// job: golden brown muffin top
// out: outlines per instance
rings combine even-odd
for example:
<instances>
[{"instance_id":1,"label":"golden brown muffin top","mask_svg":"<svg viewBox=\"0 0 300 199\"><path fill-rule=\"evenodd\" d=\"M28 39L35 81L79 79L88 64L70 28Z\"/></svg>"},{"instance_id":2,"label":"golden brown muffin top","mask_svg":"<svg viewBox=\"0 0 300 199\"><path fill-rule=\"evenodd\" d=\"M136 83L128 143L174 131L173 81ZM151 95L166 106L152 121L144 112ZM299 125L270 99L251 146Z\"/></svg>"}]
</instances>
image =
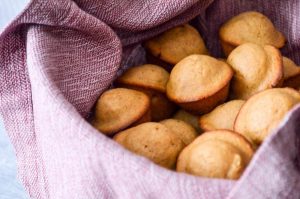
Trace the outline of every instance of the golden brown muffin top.
<instances>
[{"instance_id":1,"label":"golden brown muffin top","mask_svg":"<svg viewBox=\"0 0 300 199\"><path fill-rule=\"evenodd\" d=\"M189 124L183 121L175 119L168 119L161 121L162 122L159 122L167 127L182 140L185 145L187 145L191 143L198 135L198 134L194 128Z\"/></svg>"},{"instance_id":2,"label":"golden brown muffin top","mask_svg":"<svg viewBox=\"0 0 300 199\"><path fill-rule=\"evenodd\" d=\"M129 150L133 152L148 158L154 162L164 167L169 168L174 168L176 163L177 158L180 152L183 148L185 146L181 139L168 128L164 125L159 123L149 122L148 123L144 123L121 132L114 137L114 140Z\"/></svg>"},{"instance_id":3,"label":"golden brown muffin top","mask_svg":"<svg viewBox=\"0 0 300 199\"><path fill-rule=\"evenodd\" d=\"M179 110L174 114L173 118L176 119L181 120L191 125L199 132L201 131L201 130L198 123L198 118L197 116L187 112L185 110L181 109Z\"/></svg>"},{"instance_id":4,"label":"golden brown muffin top","mask_svg":"<svg viewBox=\"0 0 300 199\"><path fill-rule=\"evenodd\" d=\"M128 85L138 87L149 89L153 89L153 90L161 92L165 92L166 88L166 85L169 78L169 73L163 68L159 66L151 64L147 64L130 68L125 72L115 81L119 84Z\"/></svg>"},{"instance_id":5,"label":"golden brown muffin top","mask_svg":"<svg viewBox=\"0 0 300 199\"><path fill-rule=\"evenodd\" d=\"M238 15L232 18L222 25L219 32L220 39L232 45L237 46L249 42L264 46L265 45L271 45L277 48L283 47L285 43L285 38L283 34L276 30L272 22L264 15L258 12L251 11L245 12Z\"/></svg>"},{"instance_id":6,"label":"golden brown muffin top","mask_svg":"<svg viewBox=\"0 0 300 199\"><path fill-rule=\"evenodd\" d=\"M200 117L199 122L201 128L205 131L210 131L214 130L221 129L233 130L234 122L239 111L242 106L245 102L244 100L234 100L230 101L220 105L213 110L211 112Z\"/></svg>"},{"instance_id":7,"label":"golden brown muffin top","mask_svg":"<svg viewBox=\"0 0 300 199\"><path fill-rule=\"evenodd\" d=\"M282 82L283 78L283 74L282 57L278 49L272 46L267 45L262 47L256 44L250 43L245 43L234 49L230 54L227 61L231 66L235 73L232 82L232 94L233 98L238 99L248 99L252 95L258 92L266 89L275 87L279 86Z\"/></svg>"},{"instance_id":8,"label":"golden brown muffin top","mask_svg":"<svg viewBox=\"0 0 300 199\"><path fill-rule=\"evenodd\" d=\"M207 132L201 135L197 138L188 146L183 150L179 156L177 164L177 171L190 173L196 175L207 177L235 179L239 178L242 173L244 169L250 161L253 154L253 150L250 143L246 139L240 135L234 132L225 130L219 130L215 131Z\"/></svg>"},{"instance_id":9,"label":"golden brown muffin top","mask_svg":"<svg viewBox=\"0 0 300 199\"><path fill-rule=\"evenodd\" d=\"M295 62L288 58L283 56L283 64L284 74L284 78L285 80L289 78L293 77L297 75L300 75L300 67L295 64Z\"/></svg>"},{"instance_id":10,"label":"golden brown muffin top","mask_svg":"<svg viewBox=\"0 0 300 199\"><path fill-rule=\"evenodd\" d=\"M254 95L246 101L246 102L242 107L236 119L234 126L234 131L238 132L242 134L257 145L261 144L266 137L278 126L288 111L300 102L300 93L294 89L286 88L275 88L266 90Z\"/></svg>"},{"instance_id":11,"label":"golden brown muffin top","mask_svg":"<svg viewBox=\"0 0 300 199\"><path fill-rule=\"evenodd\" d=\"M186 23L185 25L181 25L171 29L145 42L145 46L148 51L154 56L159 58L162 60L171 64L175 64L184 58L192 54L206 54L208 53L203 40L199 33L196 29Z\"/></svg>"},{"instance_id":12,"label":"golden brown muffin top","mask_svg":"<svg viewBox=\"0 0 300 199\"><path fill-rule=\"evenodd\" d=\"M121 88L116 88L104 92L97 101L95 113L95 118L94 125L97 129L105 134L111 134L123 129L129 126L133 123L139 119L149 110L150 106L150 101L149 97L145 94L141 92L129 89Z\"/></svg>"},{"instance_id":13,"label":"golden brown muffin top","mask_svg":"<svg viewBox=\"0 0 300 199\"><path fill-rule=\"evenodd\" d=\"M209 97L219 91L223 88L228 85L229 82L233 75L233 72L229 65L212 57L204 55L190 55L182 60L177 64L175 66L171 72L169 80L167 84L167 96L173 101L180 103L197 101L201 99Z\"/></svg>"}]
</instances>

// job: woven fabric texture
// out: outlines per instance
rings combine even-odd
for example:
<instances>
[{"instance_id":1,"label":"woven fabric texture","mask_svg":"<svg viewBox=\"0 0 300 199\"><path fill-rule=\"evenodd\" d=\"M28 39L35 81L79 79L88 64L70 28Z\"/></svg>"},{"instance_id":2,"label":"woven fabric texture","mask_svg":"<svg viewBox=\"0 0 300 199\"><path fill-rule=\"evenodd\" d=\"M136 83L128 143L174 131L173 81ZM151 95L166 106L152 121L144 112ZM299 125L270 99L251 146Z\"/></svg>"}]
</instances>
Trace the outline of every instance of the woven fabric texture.
<instances>
[{"instance_id":1,"label":"woven fabric texture","mask_svg":"<svg viewBox=\"0 0 300 199\"><path fill-rule=\"evenodd\" d=\"M216 56L221 56L220 45L217 37L218 29L223 22L234 15L247 10L257 10L269 16L278 28L286 35L288 42L282 52L300 64L300 2L296 0L275 1L251 0L142 0L32 0L27 7L0 35L0 109L6 129L15 149L18 165L18 175L31 198L72 198L76 199L95 198L206 198L214 199L233 198L288 198L292 199L300 198L300 173L299 169L300 143L300 106L294 108L280 125L259 149L241 178L237 181L202 178L174 172L160 167L142 157L134 155L95 130L86 120L94 103L102 92L109 87L120 67L127 67L143 61L138 44L144 40L177 25L191 21L197 27L205 39L209 50Z\"/></svg>"}]
</instances>

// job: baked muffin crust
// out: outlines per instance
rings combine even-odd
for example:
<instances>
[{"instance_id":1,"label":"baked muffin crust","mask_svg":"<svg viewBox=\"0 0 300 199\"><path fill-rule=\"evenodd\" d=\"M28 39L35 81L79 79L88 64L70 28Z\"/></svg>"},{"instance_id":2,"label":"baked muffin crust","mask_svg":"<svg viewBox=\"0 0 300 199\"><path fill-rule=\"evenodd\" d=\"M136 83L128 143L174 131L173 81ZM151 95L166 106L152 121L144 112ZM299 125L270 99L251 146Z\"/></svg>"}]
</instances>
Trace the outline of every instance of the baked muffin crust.
<instances>
[{"instance_id":1,"label":"baked muffin crust","mask_svg":"<svg viewBox=\"0 0 300 199\"><path fill-rule=\"evenodd\" d=\"M205 131L211 131L219 129L233 130L234 122L237 116L240 109L245 102L244 100L233 100L228 102L227 102L218 106L213 110L209 113L202 116L200 116L199 123L200 128L204 130Z\"/></svg>"},{"instance_id":2,"label":"baked muffin crust","mask_svg":"<svg viewBox=\"0 0 300 199\"><path fill-rule=\"evenodd\" d=\"M165 125L167 127L181 139L185 145L187 145L191 143L198 135L198 134L194 128L189 124L183 121L174 119L167 119L160 122L160 123Z\"/></svg>"},{"instance_id":3,"label":"baked muffin crust","mask_svg":"<svg viewBox=\"0 0 300 199\"><path fill-rule=\"evenodd\" d=\"M251 43L246 43L241 45L232 51L227 60L227 63L230 64L234 71L234 76L231 84L231 88L232 93L231 97L234 99L248 99L252 95L260 91L270 88L278 87L282 85L283 79L283 70L282 57L280 52L275 47L267 45L263 47L259 45Z\"/></svg>"},{"instance_id":4,"label":"baked muffin crust","mask_svg":"<svg viewBox=\"0 0 300 199\"><path fill-rule=\"evenodd\" d=\"M151 122L147 122L149 123L144 123L132 128L126 130L121 132L114 137L114 140L120 144L127 149L135 153L143 156L162 166L170 169L175 168L176 161L179 154L185 145L184 144L179 137L163 124Z\"/></svg>"},{"instance_id":5,"label":"baked muffin crust","mask_svg":"<svg viewBox=\"0 0 300 199\"><path fill-rule=\"evenodd\" d=\"M300 93L294 89L288 88L275 88L263 91L252 96L242 107L236 119L234 126L234 131L240 133L257 145L261 144L266 137L271 134L274 129L278 127L278 126L289 110L291 110L296 104L300 103Z\"/></svg>"},{"instance_id":6,"label":"baked muffin crust","mask_svg":"<svg viewBox=\"0 0 300 199\"><path fill-rule=\"evenodd\" d=\"M253 43L264 46L265 45L270 45L279 48L283 47L285 43L285 37L281 32L277 31L275 27L271 21L264 15L258 12L252 11L244 12L232 18L222 25L219 32L219 36L224 50L225 55L229 55L232 50L236 47L242 44L250 42Z\"/></svg>"},{"instance_id":7,"label":"baked muffin crust","mask_svg":"<svg viewBox=\"0 0 300 199\"><path fill-rule=\"evenodd\" d=\"M149 97L145 94L141 92L134 90L122 88L116 88L104 92L100 97L97 102L95 112L95 118L93 122L93 126L103 133L109 135L117 132L131 125L141 119L146 115L146 117L150 108L150 101ZM146 121L151 118L147 117Z\"/></svg>"},{"instance_id":8,"label":"baked muffin crust","mask_svg":"<svg viewBox=\"0 0 300 199\"><path fill-rule=\"evenodd\" d=\"M209 56L203 55L190 55L182 60L177 64L175 66L171 72L169 80L167 84L167 95L170 100L180 105L184 109L194 112L199 113L206 113L213 109L216 106L226 100L230 81L233 75L233 72L229 65L222 61L216 59Z\"/></svg>"},{"instance_id":9,"label":"baked muffin crust","mask_svg":"<svg viewBox=\"0 0 300 199\"><path fill-rule=\"evenodd\" d=\"M217 130L204 133L196 139L180 153L177 164L177 171L184 172L200 176L207 177L217 178L238 179L242 173L245 168L251 160L253 154L253 150L250 143L242 136L238 134L231 131L223 130Z\"/></svg>"},{"instance_id":10,"label":"baked muffin crust","mask_svg":"<svg viewBox=\"0 0 300 199\"><path fill-rule=\"evenodd\" d=\"M154 56L166 62L174 65L184 58L192 54L208 54L208 53L203 40L199 33L195 28L187 24L183 24L185 25L178 26L167 31L145 42L145 46L148 51Z\"/></svg>"}]
</instances>

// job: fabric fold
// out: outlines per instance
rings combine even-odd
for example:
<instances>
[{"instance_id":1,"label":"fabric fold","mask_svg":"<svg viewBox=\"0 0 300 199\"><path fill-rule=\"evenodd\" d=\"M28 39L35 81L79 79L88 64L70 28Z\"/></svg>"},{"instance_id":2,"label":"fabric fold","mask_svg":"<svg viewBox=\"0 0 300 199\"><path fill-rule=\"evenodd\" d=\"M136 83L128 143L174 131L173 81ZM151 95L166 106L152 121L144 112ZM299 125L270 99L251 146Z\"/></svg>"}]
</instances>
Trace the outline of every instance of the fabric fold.
<instances>
[{"instance_id":1,"label":"fabric fold","mask_svg":"<svg viewBox=\"0 0 300 199\"><path fill-rule=\"evenodd\" d=\"M86 120L93 105L101 93L108 88L118 72L125 68L144 61L144 54L140 42L174 26L185 23L198 16L193 22L207 40L207 44L213 55L220 55L217 40L217 30L220 24L234 13L250 9L258 9L263 12L274 12L273 18L291 40L284 52L300 61L300 51L293 51L300 46L299 24L292 28L289 33L280 15L276 15L276 10L286 9L286 19L290 20L288 28L296 22L290 19L300 6L277 8L284 3L278 0L271 6L260 0L256 0L256 4L243 0L239 1L240 8L235 6L236 1L209 0L205 1L183 0L161 1L82 0L74 2L70 0L33 0L27 7L0 36L0 110L8 133L16 151L19 176L25 188L32 198L213 198L299 198L300 194L297 190L299 186L299 171L294 160L299 157L299 142L293 142L299 139L299 107L290 113L277 131L261 146L241 179L237 181L201 178L164 169L144 158L133 154L95 130ZM294 1L290 0L283 5L293 5Z\"/></svg>"}]
</instances>

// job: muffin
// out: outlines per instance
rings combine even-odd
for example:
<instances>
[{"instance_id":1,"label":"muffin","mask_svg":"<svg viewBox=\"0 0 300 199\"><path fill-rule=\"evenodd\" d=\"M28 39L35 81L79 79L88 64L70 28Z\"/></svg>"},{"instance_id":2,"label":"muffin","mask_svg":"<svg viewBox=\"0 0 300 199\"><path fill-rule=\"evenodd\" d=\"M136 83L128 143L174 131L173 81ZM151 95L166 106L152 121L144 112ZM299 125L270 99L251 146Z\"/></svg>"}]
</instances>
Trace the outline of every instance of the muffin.
<instances>
[{"instance_id":1,"label":"muffin","mask_svg":"<svg viewBox=\"0 0 300 199\"><path fill-rule=\"evenodd\" d=\"M114 140L120 144L127 149L135 153L143 156L151 160L155 163L166 168L170 168L171 169L175 168L177 158L180 152L185 146L179 137L163 124L151 122L147 122L149 123L144 123L121 132L114 137Z\"/></svg>"},{"instance_id":2,"label":"muffin","mask_svg":"<svg viewBox=\"0 0 300 199\"><path fill-rule=\"evenodd\" d=\"M167 119L159 122L167 127L181 139L185 145L189 145L198 135L198 134L194 128L189 124L183 121L174 119Z\"/></svg>"},{"instance_id":3,"label":"muffin","mask_svg":"<svg viewBox=\"0 0 300 199\"><path fill-rule=\"evenodd\" d=\"M122 75L116 80L116 84L120 87L125 87L138 90L143 92L147 94L151 99L151 115L152 121L159 121L170 117L175 112L176 108L175 104L169 101L165 95L167 82L169 79L169 74L166 70L159 66L150 64L146 64L139 66L133 67L129 69Z\"/></svg>"},{"instance_id":4,"label":"muffin","mask_svg":"<svg viewBox=\"0 0 300 199\"><path fill-rule=\"evenodd\" d=\"M204 177L217 178L234 179L238 179L242 174L244 170L249 163L253 155L253 150L250 143L242 136L234 132L226 130L219 130L215 131L207 132L201 135L197 138L181 152L178 158L177 165L177 171L191 174Z\"/></svg>"},{"instance_id":5,"label":"muffin","mask_svg":"<svg viewBox=\"0 0 300 199\"><path fill-rule=\"evenodd\" d=\"M277 31L272 22L264 15L260 13L251 11L249 12L245 12L238 15L232 18L221 26L219 33L221 43L225 55L228 56L233 49L240 45L248 42L257 44L262 46L269 45L279 48L283 47L285 43L285 37L281 32Z\"/></svg>"},{"instance_id":6,"label":"muffin","mask_svg":"<svg viewBox=\"0 0 300 199\"><path fill-rule=\"evenodd\" d=\"M184 109L191 112L198 114L202 114L206 113L210 111L219 104L225 101L228 95L229 85L231 79L233 75L233 72L229 65L222 61L216 59L209 56L203 55L190 55L182 60L177 64L175 66L171 72L169 80L167 84L167 95L170 100L176 103Z\"/></svg>"},{"instance_id":7,"label":"muffin","mask_svg":"<svg viewBox=\"0 0 300 199\"><path fill-rule=\"evenodd\" d=\"M234 122L240 109L245 102L244 100L233 100L231 101L230 101L220 105L213 110L211 112L200 117L199 122L199 127L205 131L211 131L219 129L233 130Z\"/></svg>"},{"instance_id":8,"label":"muffin","mask_svg":"<svg viewBox=\"0 0 300 199\"><path fill-rule=\"evenodd\" d=\"M233 50L230 54L226 62L231 65L235 73L231 85L231 99L248 99L252 95L260 91L267 90L265 89L281 86L283 79L283 70L282 57L279 51L275 47L267 45L263 46L251 43L245 43Z\"/></svg>"},{"instance_id":9,"label":"muffin","mask_svg":"<svg viewBox=\"0 0 300 199\"><path fill-rule=\"evenodd\" d=\"M198 117L197 116L187 112L185 110L181 109L179 110L174 114L173 118L176 119L181 120L191 125L195 129L196 129L197 132L201 132L201 130L199 126L198 119Z\"/></svg>"},{"instance_id":10,"label":"muffin","mask_svg":"<svg viewBox=\"0 0 300 199\"><path fill-rule=\"evenodd\" d=\"M197 30L191 26L187 24L181 25L171 29L145 42L144 46L149 53L155 57L159 58L163 61L173 65L177 64L179 61L188 56L194 54L208 54L206 47L202 38Z\"/></svg>"},{"instance_id":11,"label":"muffin","mask_svg":"<svg viewBox=\"0 0 300 199\"><path fill-rule=\"evenodd\" d=\"M289 87L297 89L300 88L300 67L295 64L292 60L286 57L283 57L283 61L284 77L283 87Z\"/></svg>"},{"instance_id":12,"label":"muffin","mask_svg":"<svg viewBox=\"0 0 300 199\"><path fill-rule=\"evenodd\" d=\"M245 103L242 107L236 119L234 126L234 131L239 132L250 140L257 145L261 144L265 138L275 130L281 122L286 114L291 109L300 102L300 93L294 89L288 88L275 88L263 91L253 96L248 100Z\"/></svg>"},{"instance_id":13,"label":"muffin","mask_svg":"<svg viewBox=\"0 0 300 199\"><path fill-rule=\"evenodd\" d=\"M101 132L105 134L110 135L115 133L130 126L138 124L142 122L146 122L150 121L150 101L149 97L145 94L141 92L134 90L122 88L116 88L104 92L100 97L97 102L95 110L95 117L92 123L93 126Z\"/></svg>"}]
</instances>

